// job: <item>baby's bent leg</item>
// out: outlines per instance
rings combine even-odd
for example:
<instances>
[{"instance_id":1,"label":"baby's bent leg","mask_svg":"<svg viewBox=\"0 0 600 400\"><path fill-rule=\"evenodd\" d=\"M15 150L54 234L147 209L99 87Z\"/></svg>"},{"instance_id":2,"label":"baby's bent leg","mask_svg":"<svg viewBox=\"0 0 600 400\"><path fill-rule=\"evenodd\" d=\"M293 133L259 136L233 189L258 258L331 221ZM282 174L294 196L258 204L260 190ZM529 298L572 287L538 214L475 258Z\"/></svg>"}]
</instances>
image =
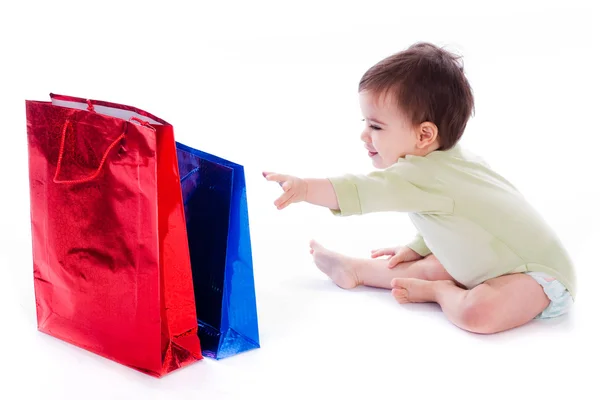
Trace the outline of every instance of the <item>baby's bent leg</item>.
<instances>
[{"instance_id":1,"label":"baby's bent leg","mask_svg":"<svg viewBox=\"0 0 600 400\"><path fill-rule=\"evenodd\" d=\"M387 267L387 260L381 259L362 259L345 256L326 249L317 242L311 241L311 253L318 268L332 279L335 284L344 289L350 289L360 285L382 288L391 289L391 283L394 278L416 278L428 280L452 280L452 278L435 257L431 256L417 261L400 264L393 269Z\"/></svg>"},{"instance_id":2,"label":"baby's bent leg","mask_svg":"<svg viewBox=\"0 0 600 400\"><path fill-rule=\"evenodd\" d=\"M459 288L451 281L439 281L433 282L417 279L395 279L392 283L394 287L392 293L400 303L417 302L437 302L449 320L457 326L470 332L486 334L495 333L511 329L522 325L532 320L548 306L550 301L541 286L530 276L523 274L512 274L491 279L469 290Z\"/></svg>"}]
</instances>

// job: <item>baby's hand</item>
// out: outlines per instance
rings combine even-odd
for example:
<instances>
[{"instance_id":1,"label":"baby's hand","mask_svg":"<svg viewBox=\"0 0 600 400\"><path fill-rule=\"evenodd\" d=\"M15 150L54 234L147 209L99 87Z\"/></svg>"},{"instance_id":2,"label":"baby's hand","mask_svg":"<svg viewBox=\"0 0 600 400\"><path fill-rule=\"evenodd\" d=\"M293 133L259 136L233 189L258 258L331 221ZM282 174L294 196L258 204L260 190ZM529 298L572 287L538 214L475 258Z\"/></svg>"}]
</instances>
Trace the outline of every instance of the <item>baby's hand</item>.
<instances>
[{"instance_id":1,"label":"baby's hand","mask_svg":"<svg viewBox=\"0 0 600 400\"><path fill-rule=\"evenodd\" d=\"M376 258L381 257L386 255L390 256L388 260L388 268L392 269L401 263L414 261L424 258L413 250L405 246L399 246L394 248L385 248L373 250L371 254L372 258Z\"/></svg>"},{"instance_id":2,"label":"baby's hand","mask_svg":"<svg viewBox=\"0 0 600 400\"><path fill-rule=\"evenodd\" d=\"M274 203L280 211L281 210L293 203L301 202L306 200L308 186L305 180L294 176L278 174L269 172L263 172L263 176L269 181L273 181L278 182L284 191L284 192Z\"/></svg>"}]
</instances>

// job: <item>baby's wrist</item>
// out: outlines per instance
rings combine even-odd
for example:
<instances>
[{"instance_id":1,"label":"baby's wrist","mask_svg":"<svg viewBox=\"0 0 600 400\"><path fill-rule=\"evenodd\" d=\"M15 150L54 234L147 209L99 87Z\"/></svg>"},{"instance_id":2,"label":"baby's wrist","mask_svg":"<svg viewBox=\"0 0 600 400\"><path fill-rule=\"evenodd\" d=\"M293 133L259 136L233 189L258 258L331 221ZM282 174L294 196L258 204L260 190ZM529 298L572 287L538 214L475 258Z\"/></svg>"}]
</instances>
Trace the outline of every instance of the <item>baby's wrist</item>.
<instances>
[{"instance_id":1,"label":"baby's wrist","mask_svg":"<svg viewBox=\"0 0 600 400\"><path fill-rule=\"evenodd\" d=\"M302 195L302 201L305 202L308 200L309 196L310 185L310 181L307 179L303 178L299 178L301 182L301 187L303 188Z\"/></svg>"}]
</instances>

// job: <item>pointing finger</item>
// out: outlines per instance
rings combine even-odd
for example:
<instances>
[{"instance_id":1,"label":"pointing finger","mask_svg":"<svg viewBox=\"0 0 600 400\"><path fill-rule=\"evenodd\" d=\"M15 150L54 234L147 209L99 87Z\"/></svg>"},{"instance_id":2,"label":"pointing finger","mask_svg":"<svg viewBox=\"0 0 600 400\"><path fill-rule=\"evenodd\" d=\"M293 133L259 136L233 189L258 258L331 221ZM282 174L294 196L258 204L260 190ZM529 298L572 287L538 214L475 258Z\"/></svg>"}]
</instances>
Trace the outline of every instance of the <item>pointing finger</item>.
<instances>
[{"instance_id":1,"label":"pointing finger","mask_svg":"<svg viewBox=\"0 0 600 400\"><path fill-rule=\"evenodd\" d=\"M282 182L286 180L287 178L287 176L281 174L273 173L265 176L265 178L269 181Z\"/></svg>"}]
</instances>

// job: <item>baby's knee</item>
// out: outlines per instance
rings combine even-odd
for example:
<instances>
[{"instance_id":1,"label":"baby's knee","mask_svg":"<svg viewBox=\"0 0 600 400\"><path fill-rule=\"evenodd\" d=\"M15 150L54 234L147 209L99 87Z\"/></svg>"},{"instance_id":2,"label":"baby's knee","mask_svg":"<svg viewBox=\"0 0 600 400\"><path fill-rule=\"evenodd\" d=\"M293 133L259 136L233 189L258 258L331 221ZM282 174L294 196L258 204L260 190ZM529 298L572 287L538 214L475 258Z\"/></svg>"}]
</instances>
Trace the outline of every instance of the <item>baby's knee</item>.
<instances>
[{"instance_id":1,"label":"baby's knee","mask_svg":"<svg viewBox=\"0 0 600 400\"><path fill-rule=\"evenodd\" d=\"M461 323L464 329L476 333L485 334L494 333L493 308L493 303L485 291L490 288L477 287L472 290L467 292L462 304L460 315Z\"/></svg>"}]
</instances>

